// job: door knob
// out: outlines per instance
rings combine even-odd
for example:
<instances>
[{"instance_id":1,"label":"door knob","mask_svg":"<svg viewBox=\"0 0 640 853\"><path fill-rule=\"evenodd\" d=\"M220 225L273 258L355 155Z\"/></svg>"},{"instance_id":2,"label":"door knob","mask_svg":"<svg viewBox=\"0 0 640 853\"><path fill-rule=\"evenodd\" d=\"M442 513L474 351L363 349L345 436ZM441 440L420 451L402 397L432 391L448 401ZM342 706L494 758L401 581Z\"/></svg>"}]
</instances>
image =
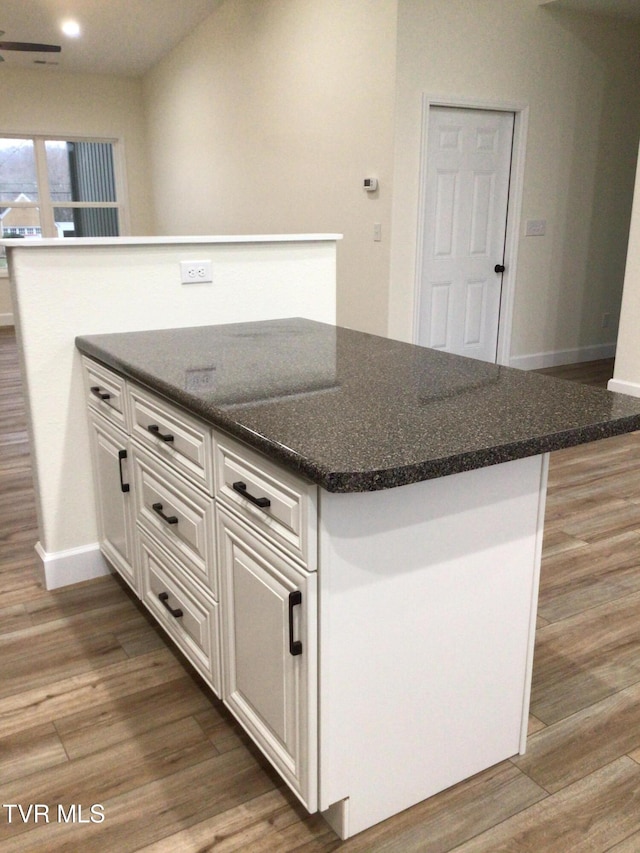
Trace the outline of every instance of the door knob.
<instances>
[{"instance_id":1,"label":"door knob","mask_svg":"<svg viewBox=\"0 0 640 853\"><path fill-rule=\"evenodd\" d=\"M505 266L501 264L496 264L494 268L495 273L504 273L505 269Z\"/></svg>"}]
</instances>

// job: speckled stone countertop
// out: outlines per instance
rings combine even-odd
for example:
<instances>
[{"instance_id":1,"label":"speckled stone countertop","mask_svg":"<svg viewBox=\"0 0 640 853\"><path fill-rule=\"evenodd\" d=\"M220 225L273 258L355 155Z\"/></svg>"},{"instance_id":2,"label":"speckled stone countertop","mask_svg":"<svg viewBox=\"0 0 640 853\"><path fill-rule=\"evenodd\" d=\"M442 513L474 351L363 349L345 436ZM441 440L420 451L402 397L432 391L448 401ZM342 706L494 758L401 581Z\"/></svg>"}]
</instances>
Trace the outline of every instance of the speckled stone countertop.
<instances>
[{"instance_id":1,"label":"speckled stone countertop","mask_svg":"<svg viewBox=\"0 0 640 853\"><path fill-rule=\"evenodd\" d=\"M640 399L475 360L298 318L250 323L80 337L75 340L79 350L240 439L330 491L354 492L384 489L517 459L640 429Z\"/></svg>"}]
</instances>

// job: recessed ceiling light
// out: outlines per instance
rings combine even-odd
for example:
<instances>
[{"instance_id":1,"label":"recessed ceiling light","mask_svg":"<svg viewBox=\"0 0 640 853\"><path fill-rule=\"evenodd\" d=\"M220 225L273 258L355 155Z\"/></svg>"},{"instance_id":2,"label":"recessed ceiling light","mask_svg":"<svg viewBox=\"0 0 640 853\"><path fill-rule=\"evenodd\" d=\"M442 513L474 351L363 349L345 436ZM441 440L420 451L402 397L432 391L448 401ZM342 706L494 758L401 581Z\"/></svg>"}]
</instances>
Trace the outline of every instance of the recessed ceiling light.
<instances>
[{"instance_id":1,"label":"recessed ceiling light","mask_svg":"<svg viewBox=\"0 0 640 853\"><path fill-rule=\"evenodd\" d=\"M61 25L62 32L66 35L70 37L78 37L80 34L80 27L77 21L71 20L67 20Z\"/></svg>"}]
</instances>

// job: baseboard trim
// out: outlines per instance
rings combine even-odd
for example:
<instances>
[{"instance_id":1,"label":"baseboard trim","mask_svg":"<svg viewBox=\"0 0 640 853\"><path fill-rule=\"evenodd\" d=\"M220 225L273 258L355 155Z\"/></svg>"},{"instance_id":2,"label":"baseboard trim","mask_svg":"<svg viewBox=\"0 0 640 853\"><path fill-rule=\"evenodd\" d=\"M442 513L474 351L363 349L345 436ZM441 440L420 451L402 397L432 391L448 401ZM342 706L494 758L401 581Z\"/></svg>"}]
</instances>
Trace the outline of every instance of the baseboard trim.
<instances>
[{"instance_id":1,"label":"baseboard trim","mask_svg":"<svg viewBox=\"0 0 640 853\"><path fill-rule=\"evenodd\" d=\"M640 384L621 380L617 380L616 378L609 380L607 387L609 391L626 394L635 397L640 397Z\"/></svg>"},{"instance_id":2,"label":"baseboard trim","mask_svg":"<svg viewBox=\"0 0 640 853\"><path fill-rule=\"evenodd\" d=\"M47 591L109 574L110 570L109 565L100 551L98 543L55 553L46 553L38 541L34 547L41 562L41 579Z\"/></svg>"},{"instance_id":3,"label":"baseboard trim","mask_svg":"<svg viewBox=\"0 0 640 853\"><path fill-rule=\"evenodd\" d=\"M322 815L325 820L338 836L343 840L349 838L349 824L348 815L349 797L333 804L327 809L322 811Z\"/></svg>"},{"instance_id":4,"label":"baseboard trim","mask_svg":"<svg viewBox=\"0 0 640 853\"><path fill-rule=\"evenodd\" d=\"M0 313L0 326L14 326L14 315L11 313Z\"/></svg>"},{"instance_id":5,"label":"baseboard trim","mask_svg":"<svg viewBox=\"0 0 640 853\"><path fill-rule=\"evenodd\" d=\"M616 348L616 343L611 343L563 350L511 357L509 361L509 366L525 370L533 370L611 358L615 356Z\"/></svg>"}]
</instances>

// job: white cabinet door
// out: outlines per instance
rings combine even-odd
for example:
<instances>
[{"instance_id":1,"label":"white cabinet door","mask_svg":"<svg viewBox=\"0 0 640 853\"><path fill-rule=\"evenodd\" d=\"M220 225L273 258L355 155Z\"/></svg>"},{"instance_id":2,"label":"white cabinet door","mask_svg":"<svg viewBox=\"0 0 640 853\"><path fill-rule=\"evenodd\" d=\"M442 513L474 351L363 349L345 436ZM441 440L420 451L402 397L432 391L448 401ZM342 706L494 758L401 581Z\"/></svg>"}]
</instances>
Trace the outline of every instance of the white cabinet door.
<instances>
[{"instance_id":1,"label":"white cabinet door","mask_svg":"<svg viewBox=\"0 0 640 853\"><path fill-rule=\"evenodd\" d=\"M132 514L132 473L128 438L98 415L91 414L89 419L93 466L96 490L98 531L101 550L113 566L138 594L139 587L134 557L134 532Z\"/></svg>"},{"instance_id":2,"label":"white cabinet door","mask_svg":"<svg viewBox=\"0 0 640 853\"><path fill-rule=\"evenodd\" d=\"M299 568L283 555L254 535L246 525L219 507L218 521L223 608L224 700L311 813L317 810L317 687L316 574Z\"/></svg>"}]
</instances>

